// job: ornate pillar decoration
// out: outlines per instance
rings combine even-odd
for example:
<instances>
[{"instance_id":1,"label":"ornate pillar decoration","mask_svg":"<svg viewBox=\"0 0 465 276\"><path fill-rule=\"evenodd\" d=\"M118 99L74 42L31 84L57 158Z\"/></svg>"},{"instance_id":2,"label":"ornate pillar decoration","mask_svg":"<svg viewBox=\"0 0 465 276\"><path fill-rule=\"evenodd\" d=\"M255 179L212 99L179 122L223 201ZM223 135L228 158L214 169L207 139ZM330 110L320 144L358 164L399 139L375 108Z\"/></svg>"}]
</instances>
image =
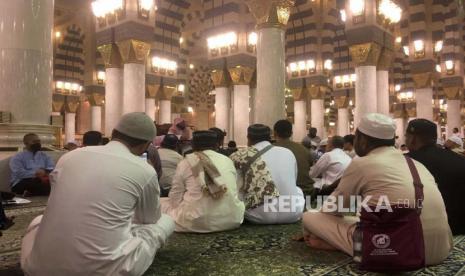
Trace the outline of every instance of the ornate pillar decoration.
<instances>
[{"instance_id":1,"label":"ornate pillar decoration","mask_svg":"<svg viewBox=\"0 0 465 276\"><path fill-rule=\"evenodd\" d=\"M117 46L114 42L110 44L107 44L97 47L104 61L106 70L105 71L105 125L104 136L110 137L113 130L122 115L123 101L123 73L121 57Z\"/></svg>"},{"instance_id":2,"label":"ornate pillar decoration","mask_svg":"<svg viewBox=\"0 0 465 276\"><path fill-rule=\"evenodd\" d=\"M66 96L65 105L65 143L71 142L75 140L76 124L76 112L79 106L80 98L79 96Z\"/></svg>"},{"instance_id":3,"label":"ornate pillar decoration","mask_svg":"<svg viewBox=\"0 0 465 276\"><path fill-rule=\"evenodd\" d=\"M91 130L101 132L102 130L102 107L104 103L105 99L105 95L103 93L95 92L89 92L91 93L87 93L87 97L91 106Z\"/></svg>"},{"instance_id":4,"label":"ornate pillar decoration","mask_svg":"<svg viewBox=\"0 0 465 276\"><path fill-rule=\"evenodd\" d=\"M322 139L326 137L326 133L324 115L325 115L324 96L328 89L327 87L323 86L312 86L308 88L311 99L311 127L317 128L317 133Z\"/></svg>"},{"instance_id":5,"label":"ornate pillar decoration","mask_svg":"<svg viewBox=\"0 0 465 276\"><path fill-rule=\"evenodd\" d=\"M258 37L257 46L257 85L254 108L254 122L272 126L276 121L285 117L285 28L290 16L291 9L294 4L294 0L245 0L246 3L257 21L257 33Z\"/></svg>"},{"instance_id":6,"label":"ornate pillar decoration","mask_svg":"<svg viewBox=\"0 0 465 276\"><path fill-rule=\"evenodd\" d=\"M22 1L0 1L0 9L2 13L2 38L0 42L1 62L2 74L0 74L0 112L11 115L8 120L3 121L0 125L0 146L23 147L23 135L33 131L38 134L44 145L51 145L55 142L54 129L50 124L50 117L52 110L52 66L53 62L52 43L52 37L54 6L54 0L26 0Z\"/></svg>"},{"instance_id":7,"label":"ornate pillar decoration","mask_svg":"<svg viewBox=\"0 0 465 276\"><path fill-rule=\"evenodd\" d=\"M233 124L232 129L233 134L233 138L236 142L239 147L247 147L247 129L250 123L248 113L249 115L249 109L250 83L252 79L255 69L249 67L237 66L229 69L229 71L233 86Z\"/></svg>"},{"instance_id":8,"label":"ornate pillar decoration","mask_svg":"<svg viewBox=\"0 0 465 276\"><path fill-rule=\"evenodd\" d=\"M152 84L148 84L147 86L146 84L145 104L145 113L154 121L155 121L155 117L156 109L155 103L157 94L160 88L160 85Z\"/></svg>"},{"instance_id":9,"label":"ornate pillar decoration","mask_svg":"<svg viewBox=\"0 0 465 276\"><path fill-rule=\"evenodd\" d=\"M159 118L160 124L168 124L172 123L171 116L171 104L172 106L171 100L176 88L175 87L171 87L161 84L159 87L156 97L157 97L159 104Z\"/></svg>"},{"instance_id":10,"label":"ornate pillar decoration","mask_svg":"<svg viewBox=\"0 0 465 276\"><path fill-rule=\"evenodd\" d=\"M228 86L229 88L231 81L229 72L226 68L222 70L213 70L210 74L213 84L215 87L215 126L219 128L224 130L229 133L231 129L230 126L230 121L231 97Z\"/></svg>"},{"instance_id":11,"label":"ornate pillar decoration","mask_svg":"<svg viewBox=\"0 0 465 276\"><path fill-rule=\"evenodd\" d=\"M124 72L123 107L122 112L124 114L132 112L145 112L145 63L151 47L149 43L133 39L128 40L117 42L117 43L124 65Z\"/></svg>"},{"instance_id":12,"label":"ornate pillar decoration","mask_svg":"<svg viewBox=\"0 0 465 276\"><path fill-rule=\"evenodd\" d=\"M305 80L303 80L303 86L300 88L292 89L294 100L294 116L293 139L294 141L300 143L307 134L307 104L306 100L309 93L306 84Z\"/></svg>"},{"instance_id":13,"label":"ornate pillar decoration","mask_svg":"<svg viewBox=\"0 0 465 276\"><path fill-rule=\"evenodd\" d=\"M362 116L368 113L377 112L377 78L376 68L381 52L381 46L373 42L360 44L350 46L350 52L352 59L356 66L355 70L357 82L355 89L355 95L356 103L354 117L354 124L357 126Z\"/></svg>"}]
</instances>

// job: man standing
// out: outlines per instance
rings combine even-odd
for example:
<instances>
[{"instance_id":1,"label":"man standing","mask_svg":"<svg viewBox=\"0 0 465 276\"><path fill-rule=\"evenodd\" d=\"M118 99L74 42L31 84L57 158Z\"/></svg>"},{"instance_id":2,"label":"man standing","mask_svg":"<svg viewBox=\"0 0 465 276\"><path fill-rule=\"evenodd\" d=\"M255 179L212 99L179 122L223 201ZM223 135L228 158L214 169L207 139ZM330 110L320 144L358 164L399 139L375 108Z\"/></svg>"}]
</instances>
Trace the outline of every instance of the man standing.
<instances>
[{"instance_id":1,"label":"man standing","mask_svg":"<svg viewBox=\"0 0 465 276\"><path fill-rule=\"evenodd\" d=\"M351 159L342 149L344 145L344 139L339 136L333 136L332 138L328 139L328 143L326 147L327 152L323 154L314 166L311 167L310 172L310 177L315 180L314 189L321 189L332 184L341 178L344 172L351 162Z\"/></svg>"},{"instance_id":2,"label":"man standing","mask_svg":"<svg viewBox=\"0 0 465 276\"><path fill-rule=\"evenodd\" d=\"M165 242L174 229L174 222L169 216L161 215L157 177L155 171L141 156L147 149L156 134L156 130L151 119L143 113L128 113L123 116L113 131L111 142L105 146L85 147L66 154L61 158L51 176L52 190L45 213L32 221L23 240L21 255L21 266L26 275L142 275L153 261L156 252Z\"/></svg>"},{"instance_id":3,"label":"man standing","mask_svg":"<svg viewBox=\"0 0 465 276\"><path fill-rule=\"evenodd\" d=\"M311 127L306 137L302 140L302 144L306 147L310 149L312 147L312 143L318 147L321 141L321 139L318 135L317 137L317 129L313 127Z\"/></svg>"},{"instance_id":4,"label":"man standing","mask_svg":"<svg viewBox=\"0 0 465 276\"><path fill-rule=\"evenodd\" d=\"M54 164L52 160L48 155L41 151L41 142L38 136L32 132L23 136L23 142L25 146L25 150L24 151L13 156L10 161L11 177L10 184L11 182L12 191L17 194L23 195L48 195L50 192L50 185L48 175L54 168Z\"/></svg>"},{"instance_id":5,"label":"man standing","mask_svg":"<svg viewBox=\"0 0 465 276\"><path fill-rule=\"evenodd\" d=\"M415 192L412 175L404 155L394 147L396 125L393 119L382 114L372 113L364 116L361 120L355 135L355 150L359 158L353 160L345 172L337 188L331 195L334 206L342 206L347 209L351 204L351 196L358 196L370 206L378 206L383 204L402 205L409 204L408 208L415 208ZM413 161L423 185L424 201L423 199L420 219L423 232L426 265L439 264L447 257L452 247L452 238L443 201L433 177L421 163ZM305 240L309 246L317 248L334 248L342 251L349 255L353 255L354 250L353 235L357 225L358 218L351 216L344 217L342 212L328 210L326 207L329 202L325 202L321 212L308 212L303 215L303 223ZM387 203L381 199L387 200Z\"/></svg>"},{"instance_id":6,"label":"man standing","mask_svg":"<svg viewBox=\"0 0 465 276\"><path fill-rule=\"evenodd\" d=\"M442 149L436 146L437 136L437 128L436 124L425 119L416 119L409 122L406 132L406 143L409 149L408 155L414 159L422 163L431 173L434 177L444 200L446 208L449 224L454 235L461 235L465 234L465 204L462 197L465 193L465 158L458 155L448 150Z\"/></svg>"},{"instance_id":7,"label":"man standing","mask_svg":"<svg viewBox=\"0 0 465 276\"><path fill-rule=\"evenodd\" d=\"M274 128L274 136L276 140L274 145L286 148L290 150L294 155L296 159L297 163L298 172L297 177L297 186L301 188L305 195L309 195L312 193L314 181L309 177L308 173L311 165L314 161L308 149L301 144L296 143L290 140L293 133L292 128L292 124L287 120L280 120L275 123Z\"/></svg>"},{"instance_id":8,"label":"man standing","mask_svg":"<svg viewBox=\"0 0 465 276\"><path fill-rule=\"evenodd\" d=\"M260 124L250 125L247 131L248 144L248 148L239 150L230 156L233 161L238 172L238 186L246 208L245 218L253 223L266 224L270 224L293 223L300 220L305 204L302 191L296 184L297 176L297 166L296 159L290 150L280 147L271 145L271 129L267 126ZM292 203L290 208L285 210L274 209L272 210L265 207L265 199L272 199L278 202L281 200Z\"/></svg>"}]
</instances>

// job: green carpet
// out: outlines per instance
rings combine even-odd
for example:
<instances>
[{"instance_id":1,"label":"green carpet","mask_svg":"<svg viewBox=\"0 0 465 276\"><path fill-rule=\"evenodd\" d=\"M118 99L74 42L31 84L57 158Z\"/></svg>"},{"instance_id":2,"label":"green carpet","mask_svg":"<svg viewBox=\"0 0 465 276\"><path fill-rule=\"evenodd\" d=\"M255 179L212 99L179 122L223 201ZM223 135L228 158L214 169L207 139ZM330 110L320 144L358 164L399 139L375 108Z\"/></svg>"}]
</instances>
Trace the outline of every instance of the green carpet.
<instances>
[{"instance_id":1,"label":"green carpet","mask_svg":"<svg viewBox=\"0 0 465 276\"><path fill-rule=\"evenodd\" d=\"M291 241L289 237L300 231L300 224L267 226L261 226L246 224L233 231L211 234L173 234L164 248L156 254L155 261L144 275L334 275L378 275L359 271L350 258L342 253L313 250L306 247L304 243ZM8 209L7 214L16 216L16 224L0 238L0 275L22 275L19 265L20 242L23 234L30 221L36 216L42 213L45 207L46 199L34 199L33 204L20 208ZM455 246L449 257L443 264L403 275L465 275L465 237L455 237L454 242Z\"/></svg>"}]
</instances>

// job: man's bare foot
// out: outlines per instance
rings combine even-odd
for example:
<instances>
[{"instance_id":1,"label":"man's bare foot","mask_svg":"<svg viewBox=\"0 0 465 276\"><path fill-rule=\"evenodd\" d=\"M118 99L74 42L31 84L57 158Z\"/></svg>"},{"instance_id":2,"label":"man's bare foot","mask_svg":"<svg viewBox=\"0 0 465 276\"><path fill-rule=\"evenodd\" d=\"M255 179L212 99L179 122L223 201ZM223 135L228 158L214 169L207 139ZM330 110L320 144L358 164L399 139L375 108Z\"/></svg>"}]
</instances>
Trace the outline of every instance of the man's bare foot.
<instances>
[{"instance_id":1,"label":"man's bare foot","mask_svg":"<svg viewBox=\"0 0 465 276\"><path fill-rule=\"evenodd\" d=\"M291 240L296 241L304 241L304 234L302 233L296 233L298 234L293 234L295 235L291 236Z\"/></svg>"},{"instance_id":2,"label":"man's bare foot","mask_svg":"<svg viewBox=\"0 0 465 276\"><path fill-rule=\"evenodd\" d=\"M325 241L321 239L314 235L308 235L304 237L305 239L305 243L310 247L316 249L327 250L332 251L336 251L337 249Z\"/></svg>"}]
</instances>

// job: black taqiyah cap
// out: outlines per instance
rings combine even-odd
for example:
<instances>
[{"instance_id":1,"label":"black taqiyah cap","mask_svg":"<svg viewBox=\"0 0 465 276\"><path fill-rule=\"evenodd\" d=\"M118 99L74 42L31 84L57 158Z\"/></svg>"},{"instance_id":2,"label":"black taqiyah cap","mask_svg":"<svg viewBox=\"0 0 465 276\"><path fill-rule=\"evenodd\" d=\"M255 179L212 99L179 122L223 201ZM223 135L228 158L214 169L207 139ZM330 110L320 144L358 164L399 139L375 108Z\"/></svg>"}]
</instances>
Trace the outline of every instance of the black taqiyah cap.
<instances>
[{"instance_id":1,"label":"black taqiyah cap","mask_svg":"<svg viewBox=\"0 0 465 276\"><path fill-rule=\"evenodd\" d=\"M410 121L407 128L406 132L410 134L417 135L428 136L436 140L437 138L437 127L435 123L426 119L415 119L411 121Z\"/></svg>"},{"instance_id":2,"label":"black taqiyah cap","mask_svg":"<svg viewBox=\"0 0 465 276\"><path fill-rule=\"evenodd\" d=\"M271 136L271 130L268 126L261 124L254 124L250 126L249 126L247 130L247 133L248 137L267 137Z\"/></svg>"},{"instance_id":3,"label":"black taqiyah cap","mask_svg":"<svg viewBox=\"0 0 465 276\"><path fill-rule=\"evenodd\" d=\"M193 146L198 148L201 147L212 147L216 146L217 142L217 135L215 132L211 131L207 130L209 131L197 131L193 132L193 137L192 142Z\"/></svg>"}]
</instances>

